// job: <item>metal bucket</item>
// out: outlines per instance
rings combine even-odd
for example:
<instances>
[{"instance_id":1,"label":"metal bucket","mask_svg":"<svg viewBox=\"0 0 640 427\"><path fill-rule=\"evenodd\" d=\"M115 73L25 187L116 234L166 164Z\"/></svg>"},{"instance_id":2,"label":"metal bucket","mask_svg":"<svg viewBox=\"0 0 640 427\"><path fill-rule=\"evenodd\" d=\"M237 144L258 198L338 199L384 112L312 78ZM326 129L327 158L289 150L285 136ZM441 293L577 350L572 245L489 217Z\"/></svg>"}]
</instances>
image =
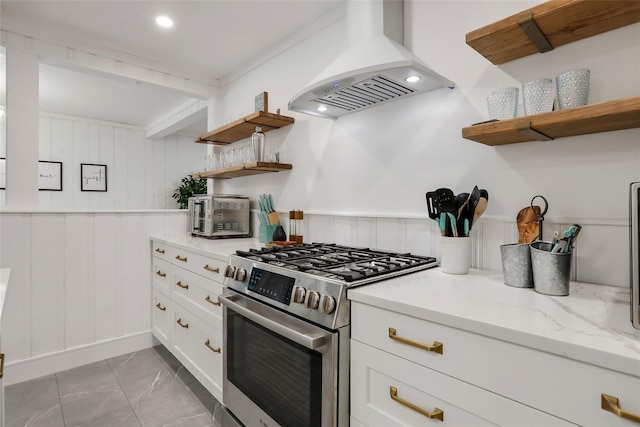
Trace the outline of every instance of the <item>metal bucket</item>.
<instances>
[{"instance_id":1,"label":"metal bucket","mask_svg":"<svg viewBox=\"0 0 640 427\"><path fill-rule=\"evenodd\" d=\"M549 242L539 242L530 243L534 286L535 291L542 294L557 296L564 296L569 294L572 252L549 252L554 245Z\"/></svg>"},{"instance_id":2,"label":"metal bucket","mask_svg":"<svg viewBox=\"0 0 640 427\"><path fill-rule=\"evenodd\" d=\"M500 246L504 277L504 283L509 286L521 288L529 288L534 287L530 248L530 244L506 244Z\"/></svg>"}]
</instances>

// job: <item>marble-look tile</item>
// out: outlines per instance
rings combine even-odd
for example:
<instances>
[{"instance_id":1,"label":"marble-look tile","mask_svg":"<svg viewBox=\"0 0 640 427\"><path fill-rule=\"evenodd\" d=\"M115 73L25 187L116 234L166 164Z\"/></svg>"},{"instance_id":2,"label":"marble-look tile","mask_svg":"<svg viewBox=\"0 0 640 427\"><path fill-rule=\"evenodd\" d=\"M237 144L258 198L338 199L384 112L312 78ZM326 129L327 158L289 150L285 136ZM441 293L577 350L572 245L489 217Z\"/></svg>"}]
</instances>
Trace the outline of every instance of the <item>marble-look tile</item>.
<instances>
[{"instance_id":1,"label":"marble-look tile","mask_svg":"<svg viewBox=\"0 0 640 427\"><path fill-rule=\"evenodd\" d=\"M121 389L78 392L62 396L62 406L65 423L65 426L82 427L80 426L103 427L140 427L141 425L133 410Z\"/></svg>"},{"instance_id":2,"label":"marble-look tile","mask_svg":"<svg viewBox=\"0 0 640 427\"><path fill-rule=\"evenodd\" d=\"M93 363L57 373L56 377L61 398L64 400L65 396L77 393L81 393L102 391L121 390L114 376L110 366L106 360Z\"/></svg>"},{"instance_id":3,"label":"marble-look tile","mask_svg":"<svg viewBox=\"0 0 640 427\"><path fill-rule=\"evenodd\" d=\"M5 419L7 427L40 426L63 426L58 387L55 375L46 376L6 387L5 392Z\"/></svg>"},{"instance_id":4,"label":"marble-look tile","mask_svg":"<svg viewBox=\"0 0 640 427\"><path fill-rule=\"evenodd\" d=\"M162 345L158 345L153 347L153 349L156 353L169 367L173 372L177 372L177 371L182 365L174 355L167 349Z\"/></svg>"},{"instance_id":5,"label":"marble-look tile","mask_svg":"<svg viewBox=\"0 0 640 427\"><path fill-rule=\"evenodd\" d=\"M177 376L180 380L188 389L200 402L204 407L207 412L212 416L215 412L216 407L219 403L216 398L212 396L210 392L183 366L180 366L176 373Z\"/></svg>"},{"instance_id":6,"label":"marble-look tile","mask_svg":"<svg viewBox=\"0 0 640 427\"><path fill-rule=\"evenodd\" d=\"M172 421L161 425L164 427L219 427L219 424L215 423L210 414L206 413L202 413L190 416L189 416Z\"/></svg>"}]
</instances>

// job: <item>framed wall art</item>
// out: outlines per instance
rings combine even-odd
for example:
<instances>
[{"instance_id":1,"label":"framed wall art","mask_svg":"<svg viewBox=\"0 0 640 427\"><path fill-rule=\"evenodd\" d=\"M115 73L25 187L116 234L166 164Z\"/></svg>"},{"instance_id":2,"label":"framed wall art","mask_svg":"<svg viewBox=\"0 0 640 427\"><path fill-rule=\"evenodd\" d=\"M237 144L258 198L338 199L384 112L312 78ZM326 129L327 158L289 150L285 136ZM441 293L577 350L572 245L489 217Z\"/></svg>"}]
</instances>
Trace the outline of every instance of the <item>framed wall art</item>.
<instances>
[{"instance_id":1,"label":"framed wall art","mask_svg":"<svg viewBox=\"0 0 640 427\"><path fill-rule=\"evenodd\" d=\"M48 161L39 161L38 189L42 191L62 191L62 162Z\"/></svg>"},{"instance_id":2,"label":"framed wall art","mask_svg":"<svg viewBox=\"0 0 640 427\"><path fill-rule=\"evenodd\" d=\"M107 165L99 164L89 164L81 163L81 191L92 191L107 192Z\"/></svg>"}]
</instances>

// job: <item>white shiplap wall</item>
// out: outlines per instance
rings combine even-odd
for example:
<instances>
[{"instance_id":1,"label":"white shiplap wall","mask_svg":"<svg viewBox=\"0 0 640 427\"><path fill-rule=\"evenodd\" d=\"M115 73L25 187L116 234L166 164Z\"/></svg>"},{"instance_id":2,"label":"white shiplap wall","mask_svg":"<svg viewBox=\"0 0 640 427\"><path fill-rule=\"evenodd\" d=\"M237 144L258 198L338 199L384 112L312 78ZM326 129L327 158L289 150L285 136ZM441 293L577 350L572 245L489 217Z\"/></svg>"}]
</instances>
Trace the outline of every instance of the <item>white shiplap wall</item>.
<instances>
[{"instance_id":1,"label":"white shiplap wall","mask_svg":"<svg viewBox=\"0 0 640 427\"><path fill-rule=\"evenodd\" d=\"M151 345L150 324L150 248L149 237L152 233L161 235L186 229L186 211L158 211L102 212L44 212L38 213L6 212L0 213L0 266L11 268L11 280L2 320L2 350L7 356L6 384L19 382Z\"/></svg>"},{"instance_id":2,"label":"white shiplap wall","mask_svg":"<svg viewBox=\"0 0 640 427\"><path fill-rule=\"evenodd\" d=\"M171 196L183 177L201 169L202 158L206 153L206 145L194 144L192 136L175 134L159 140L146 139L144 129L126 125L67 116L41 114L39 125L39 160L59 161L63 163L63 174L62 191L39 191L39 208L44 209L70 210L97 209L168 209L177 208L177 204ZM107 164L107 192L81 192L80 187L80 163ZM6 208L6 190L0 190L0 208ZM4 131L0 143L0 157L5 157Z\"/></svg>"}]
</instances>

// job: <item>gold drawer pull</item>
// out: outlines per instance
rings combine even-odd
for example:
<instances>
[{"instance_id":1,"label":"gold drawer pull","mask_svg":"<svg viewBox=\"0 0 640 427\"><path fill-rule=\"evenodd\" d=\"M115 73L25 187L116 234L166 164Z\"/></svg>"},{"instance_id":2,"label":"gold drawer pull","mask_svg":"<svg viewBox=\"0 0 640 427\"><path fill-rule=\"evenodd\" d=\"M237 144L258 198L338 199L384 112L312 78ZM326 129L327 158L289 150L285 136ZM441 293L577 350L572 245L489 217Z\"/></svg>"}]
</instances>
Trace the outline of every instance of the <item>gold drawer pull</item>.
<instances>
[{"instance_id":1,"label":"gold drawer pull","mask_svg":"<svg viewBox=\"0 0 640 427\"><path fill-rule=\"evenodd\" d=\"M187 324L183 324L181 320L181 319L180 317L177 321L177 325L178 324L182 327L186 329L187 328L189 327L188 322Z\"/></svg>"},{"instance_id":2,"label":"gold drawer pull","mask_svg":"<svg viewBox=\"0 0 640 427\"><path fill-rule=\"evenodd\" d=\"M181 257L180 255L176 255L175 259L176 259L183 262L187 262L187 257Z\"/></svg>"},{"instance_id":3,"label":"gold drawer pull","mask_svg":"<svg viewBox=\"0 0 640 427\"><path fill-rule=\"evenodd\" d=\"M209 272L219 273L219 268L213 268L208 266L210 265L206 264L203 268L206 270L211 271Z\"/></svg>"},{"instance_id":4,"label":"gold drawer pull","mask_svg":"<svg viewBox=\"0 0 640 427\"><path fill-rule=\"evenodd\" d=\"M155 251L161 254L165 254L165 250L158 248L156 248Z\"/></svg>"},{"instance_id":5,"label":"gold drawer pull","mask_svg":"<svg viewBox=\"0 0 640 427\"><path fill-rule=\"evenodd\" d=\"M205 343L204 343L206 347L207 347L212 351L218 353L222 352L221 351L220 347L213 348L210 344L210 340L208 338Z\"/></svg>"},{"instance_id":6,"label":"gold drawer pull","mask_svg":"<svg viewBox=\"0 0 640 427\"><path fill-rule=\"evenodd\" d=\"M619 405L619 398L605 394L601 394L601 407L603 410L611 412L617 416L623 418L633 421L640 424L640 415L634 414L630 412L621 409Z\"/></svg>"},{"instance_id":7,"label":"gold drawer pull","mask_svg":"<svg viewBox=\"0 0 640 427\"><path fill-rule=\"evenodd\" d=\"M189 289L189 288L188 284L184 284L184 286L181 281L177 281L179 282L175 282L177 283L175 284L181 288L185 289Z\"/></svg>"},{"instance_id":8,"label":"gold drawer pull","mask_svg":"<svg viewBox=\"0 0 640 427\"><path fill-rule=\"evenodd\" d=\"M389 328L388 333L389 338L427 351L434 352L439 354L443 354L443 344L435 340L432 345L427 345L416 342L405 338L399 337L396 334L396 328Z\"/></svg>"},{"instance_id":9,"label":"gold drawer pull","mask_svg":"<svg viewBox=\"0 0 640 427\"><path fill-rule=\"evenodd\" d=\"M5 355L4 353L0 353L0 380L3 376L4 372L4 365Z\"/></svg>"},{"instance_id":10,"label":"gold drawer pull","mask_svg":"<svg viewBox=\"0 0 640 427\"><path fill-rule=\"evenodd\" d=\"M164 311L166 311L166 306L164 307L162 307L160 303L157 303L156 306L159 310Z\"/></svg>"},{"instance_id":11,"label":"gold drawer pull","mask_svg":"<svg viewBox=\"0 0 640 427\"><path fill-rule=\"evenodd\" d=\"M159 276L162 277L166 277L166 273L164 273L159 270L155 273Z\"/></svg>"},{"instance_id":12,"label":"gold drawer pull","mask_svg":"<svg viewBox=\"0 0 640 427\"><path fill-rule=\"evenodd\" d=\"M444 417L444 412L436 406L432 412L427 411L405 400L398 397L396 388L390 385L390 395L391 399L410 409L419 413L431 419L436 419L442 422Z\"/></svg>"},{"instance_id":13,"label":"gold drawer pull","mask_svg":"<svg viewBox=\"0 0 640 427\"><path fill-rule=\"evenodd\" d=\"M212 300L210 296L208 294L205 299L205 301L210 302L208 303L215 305L215 306L219 306L222 304L218 301L216 301Z\"/></svg>"}]
</instances>

